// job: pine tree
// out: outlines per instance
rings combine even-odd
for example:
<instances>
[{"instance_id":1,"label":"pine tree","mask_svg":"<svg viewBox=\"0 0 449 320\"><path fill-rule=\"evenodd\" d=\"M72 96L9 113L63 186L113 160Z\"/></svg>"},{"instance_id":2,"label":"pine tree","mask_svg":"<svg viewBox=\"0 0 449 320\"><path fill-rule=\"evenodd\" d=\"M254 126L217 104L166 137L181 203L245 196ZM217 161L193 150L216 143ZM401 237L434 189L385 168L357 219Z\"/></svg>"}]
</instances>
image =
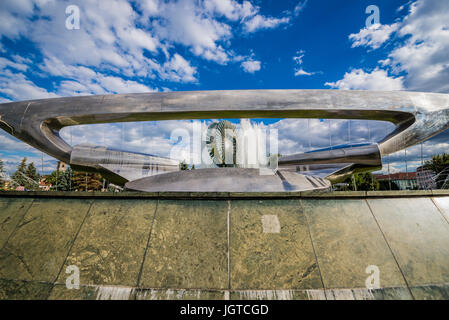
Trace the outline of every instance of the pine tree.
<instances>
[{"instance_id":1,"label":"pine tree","mask_svg":"<svg viewBox=\"0 0 449 320\"><path fill-rule=\"evenodd\" d=\"M52 185L52 190L63 191L71 191L73 188L73 182L71 181L73 178L73 172L70 167L65 171L61 172L56 171L58 170L53 171L50 175L46 176L46 179L45 179L47 183Z\"/></svg>"},{"instance_id":2,"label":"pine tree","mask_svg":"<svg viewBox=\"0 0 449 320\"><path fill-rule=\"evenodd\" d=\"M24 188L27 182L26 175L26 170L27 168L26 163L27 159L28 158L24 157L21 162L18 166L16 172L13 174L11 178L14 185L19 186L23 186Z\"/></svg>"},{"instance_id":3,"label":"pine tree","mask_svg":"<svg viewBox=\"0 0 449 320\"><path fill-rule=\"evenodd\" d=\"M39 184L40 176L37 171L35 165L34 167L34 163L30 163L27 167L25 173L25 175L30 179L26 179L25 186L26 189L31 190L38 190L39 188Z\"/></svg>"},{"instance_id":4,"label":"pine tree","mask_svg":"<svg viewBox=\"0 0 449 320\"><path fill-rule=\"evenodd\" d=\"M188 170L188 165L185 161L184 159L180 164L179 166L180 170Z\"/></svg>"}]
</instances>

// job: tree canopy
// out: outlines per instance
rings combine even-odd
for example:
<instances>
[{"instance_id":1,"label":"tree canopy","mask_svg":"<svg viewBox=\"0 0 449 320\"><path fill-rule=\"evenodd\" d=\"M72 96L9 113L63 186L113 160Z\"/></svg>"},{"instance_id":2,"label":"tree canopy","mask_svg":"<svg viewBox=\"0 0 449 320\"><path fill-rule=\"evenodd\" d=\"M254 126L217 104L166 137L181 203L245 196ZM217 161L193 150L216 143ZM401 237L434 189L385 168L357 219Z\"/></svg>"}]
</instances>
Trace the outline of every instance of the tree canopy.
<instances>
[{"instance_id":1,"label":"tree canopy","mask_svg":"<svg viewBox=\"0 0 449 320\"><path fill-rule=\"evenodd\" d=\"M71 181L73 177L73 172L71 168L70 167L65 171L59 171L55 170L49 175L45 179L47 183L52 185L52 190L63 191L71 191L73 188L73 182Z\"/></svg>"},{"instance_id":2,"label":"tree canopy","mask_svg":"<svg viewBox=\"0 0 449 320\"><path fill-rule=\"evenodd\" d=\"M97 173L90 173L75 171L73 175L72 184L72 190L85 191L99 191L102 189L103 183L103 179L101 175Z\"/></svg>"},{"instance_id":3,"label":"tree canopy","mask_svg":"<svg viewBox=\"0 0 449 320\"><path fill-rule=\"evenodd\" d=\"M28 190L39 190L39 183L40 177L33 162L27 165L27 159L28 158L24 157L18 166L17 169L11 177L12 183L17 186L22 186Z\"/></svg>"},{"instance_id":4,"label":"tree canopy","mask_svg":"<svg viewBox=\"0 0 449 320\"><path fill-rule=\"evenodd\" d=\"M351 190L364 191L372 191L379 190L380 185L376 178L373 176L371 172L367 172L365 173L360 173L352 175L345 180L344 182L349 184L349 189Z\"/></svg>"}]
</instances>

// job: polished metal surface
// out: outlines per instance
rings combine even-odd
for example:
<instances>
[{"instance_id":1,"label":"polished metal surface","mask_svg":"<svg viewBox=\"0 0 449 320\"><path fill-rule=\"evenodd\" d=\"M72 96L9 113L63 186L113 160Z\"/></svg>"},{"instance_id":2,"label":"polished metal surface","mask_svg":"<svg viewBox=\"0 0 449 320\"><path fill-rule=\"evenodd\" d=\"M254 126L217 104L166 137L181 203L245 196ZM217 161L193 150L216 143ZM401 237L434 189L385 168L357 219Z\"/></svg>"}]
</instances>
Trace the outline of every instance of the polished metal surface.
<instances>
[{"instance_id":1,"label":"polished metal surface","mask_svg":"<svg viewBox=\"0 0 449 320\"><path fill-rule=\"evenodd\" d=\"M59 137L59 130L65 126L100 123L184 119L243 118L313 118L381 120L395 123L397 128L374 146L357 147L305 155L296 155L279 159L280 165L330 163L341 163L343 172L333 172L337 175L352 173L355 167L372 167L378 164L380 157L403 149L423 141L441 132L449 127L449 95L443 94L397 91L393 92L373 91L301 90L237 90L235 91L205 91L148 93L61 98L15 102L0 105L0 127L9 133L34 147L66 163L71 163L72 147ZM97 165L86 162L81 167L95 169Z\"/></svg>"},{"instance_id":2,"label":"polished metal surface","mask_svg":"<svg viewBox=\"0 0 449 320\"><path fill-rule=\"evenodd\" d=\"M71 154L70 164L73 166L88 166L94 168L98 171L107 171L112 179L119 183L121 178L124 182L155 175L162 174L179 170L179 162L171 159L157 156L125 151L115 150L100 146L78 145L73 147Z\"/></svg>"},{"instance_id":3,"label":"polished metal surface","mask_svg":"<svg viewBox=\"0 0 449 320\"><path fill-rule=\"evenodd\" d=\"M377 144L359 144L361 145L343 146L335 146L331 148L279 157L278 166L281 169L289 169L291 170L292 166L296 166L296 172L305 171L309 173L307 174L321 176L324 172L324 176L333 182L337 182L349 174L357 171L358 168L362 168L367 171L373 171L382 167L382 161L380 151ZM326 167L317 167L317 165L326 165ZM317 171L316 173L310 172L313 170ZM331 169L330 171L325 169Z\"/></svg>"},{"instance_id":4,"label":"polished metal surface","mask_svg":"<svg viewBox=\"0 0 449 320\"><path fill-rule=\"evenodd\" d=\"M298 174L294 172L284 172L279 170L274 174L269 175L260 173L259 169L245 168L208 168L206 169L181 171L142 178L128 182L125 186L129 189L150 192L182 192L187 190L191 192L292 192L318 190L329 190L331 186L329 181L321 178Z\"/></svg>"}]
</instances>

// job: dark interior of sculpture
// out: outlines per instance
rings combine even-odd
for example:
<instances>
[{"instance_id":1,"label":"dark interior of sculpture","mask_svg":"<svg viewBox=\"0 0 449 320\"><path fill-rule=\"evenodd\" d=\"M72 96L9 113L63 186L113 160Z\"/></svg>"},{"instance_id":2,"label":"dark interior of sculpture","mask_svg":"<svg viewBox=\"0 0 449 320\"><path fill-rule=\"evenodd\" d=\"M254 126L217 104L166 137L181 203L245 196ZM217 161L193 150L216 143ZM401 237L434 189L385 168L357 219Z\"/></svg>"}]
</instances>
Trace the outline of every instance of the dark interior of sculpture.
<instances>
[{"instance_id":1,"label":"dark interior of sculpture","mask_svg":"<svg viewBox=\"0 0 449 320\"><path fill-rule=\"evenodd\" d=\"M271 192L317 190L328 190L333 182L340 181L352 173L377 170L382 167L382 156L395 152L423 141L449 127L449 95L411 92L381 92L314 90L250 90L245 91L224 91L178 92L64 98L17 102L0 105L0 126L14 136L79 170L100 172L111 181L132 190L159 192ZM195 170L180 170L180 161L165 157L85 144L70 146L58 135L61 128L74 125L117 122L225 118L313 118L381 120L391 122L396 125L395 130L376 143L342 145L300 153L279 156L271 150L263 150L263 161L252 162L248 160L255 153L262 153L257 148L258 134L253 129L239 130L230 121L217 121L209 125L196 153L200 153L200 161L208 160L206 165L201 165Z\"/></svg>"}]
</instances>

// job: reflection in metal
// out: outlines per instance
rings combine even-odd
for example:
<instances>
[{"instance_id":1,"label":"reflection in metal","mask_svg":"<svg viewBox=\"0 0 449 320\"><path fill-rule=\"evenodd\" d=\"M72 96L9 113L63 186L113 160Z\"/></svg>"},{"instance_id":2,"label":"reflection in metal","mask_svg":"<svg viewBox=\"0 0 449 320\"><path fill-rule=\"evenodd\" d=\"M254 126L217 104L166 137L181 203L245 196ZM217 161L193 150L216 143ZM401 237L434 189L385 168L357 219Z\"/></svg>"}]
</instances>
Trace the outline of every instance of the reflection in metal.
<instances>
[{"instance_id":1,"label":"reflection in metal","mask_svg":"<svg viewBox=\"0 0 449 320\"><path fill-rule=\"evenodd\" d=\"M390 192L391 190L391 182L390 167L390 157L391 156L387 155L388 167L388 173L389 187Z\"/></svg>"},{"instance_id":2,"label":"reflection in metal","mask_svg":"<svg viewBox=\"0 0 449 320\"><path fill-rule=\"evenodd\" d=\"M408 170L407 155L407 149L404 149L405 155L405 164L406 178L408 178Z\"/></svg>"},{"instance_id":3,"label":"reflection in metal","mask_svg":"<svg viewBox=\"0 0 449 320\"><path fill-rule=\"evenodd\" d=\"M348 123L348 145L351 146L351 136L350 132L351 128L351 120L349 120Z\"/></svg>"},{"instance_id":4,"label":"reflection in metal","mask_svg":"<svg viewBox=\"0 0 449 320\"><path fill-rule=\"evenodd\" d=\"M310 128L310 119L307 119L308 131L308 137L309 151L313 148L311 148L311 143Z\"/></svg>"},{"instance_id":5,"label":"reflection in metal","mask_svg":"<svg viewBox=\"0 0 449 320\"><path fill-rule=\"evenodd\" d=\"M216 166L221 167L232 167L237 166L237 133L235 125L228 121L225 120L218 123L216 122L213 123L208 127L206 141L206 145L208 149L209 154L213 161Z\"/></svg>"},{"instance_id":6,"label":"reflection in metal","mask_svg":"<svg viewBox=\"0 0 449 320\"><path fill-rule=\"evenodd\" d=\"M127 182L141 178L179 170L179 161L157 156L132 152L128 152L110 149L101 146L77 145L72 149L70 163L74 168L87 166L101 172L106 176L110 176L115 181L120 180L116 177L121 177L123 181L118 181L123 184Z\"/></svg>"},{"instance_id":7,"label":"reflection in metal","mask_svg":"<svg viewBox=\"0 0 449 320\"><path fill-rule=\"evenodd\" d=\"M421 141L420 145L421 157L421 166L425 165L424 164L423 159L423 144Z\"/></svg>"},{"instance_id":8,"label":"reflection in metal","mask_svg":"<svg viewBox=\"0 0 449 320\"><path fill-rule=\"evenodd\" d=\"M371 142L372 142L371 139L371 133L370 124L369 121L367 125L368 129L368 141Z\"/></svg>"},{"instance_id":9,"label":"reflection in metal","mask_svg":"<svg viewBox=\"0 0 449 320\"><path fill-rule=\"evenodd\" d=\"M12 135L57 159L70 164L76 169L99 171L113 181L121 184L144 177L156 178L162 186L165 174L152 177L153 173L167 173L167 179L175 174L177 161L161 157L107 149L103 147L71 146L60 137L59 132L61 128L80 124L187 119L248 118L309 118L332 119L357 119L390 121L396 125L395 130L376 143L361 145L353 143L312 152L282 156L278 160L278 174L269 178L263 175L261 179L271 179L275 177L283 181L282 190L302 190L301 186L290 183L296 179L292 174L302 177L336 182L356 172L373 170L381 167L381 157L405 149L428 139L449 127L449 95L432 93L402 92L315 90L240 90L230 91L168 92L60 98L0 104L0 127ZM258 178L254 178L252 171L246 175L250 183L245 185L252 191L257 191ZM238 168L216 168L218 177ZM198 173L181 174L177 178L194 179ZM323 189L315 181L309 185L314 189ZM178 180L188 191L189 182ZM350 141L350 124L348 124L348 137ZM290 175L290 180L281 178Z\"/></svg>"}]
</instances>

